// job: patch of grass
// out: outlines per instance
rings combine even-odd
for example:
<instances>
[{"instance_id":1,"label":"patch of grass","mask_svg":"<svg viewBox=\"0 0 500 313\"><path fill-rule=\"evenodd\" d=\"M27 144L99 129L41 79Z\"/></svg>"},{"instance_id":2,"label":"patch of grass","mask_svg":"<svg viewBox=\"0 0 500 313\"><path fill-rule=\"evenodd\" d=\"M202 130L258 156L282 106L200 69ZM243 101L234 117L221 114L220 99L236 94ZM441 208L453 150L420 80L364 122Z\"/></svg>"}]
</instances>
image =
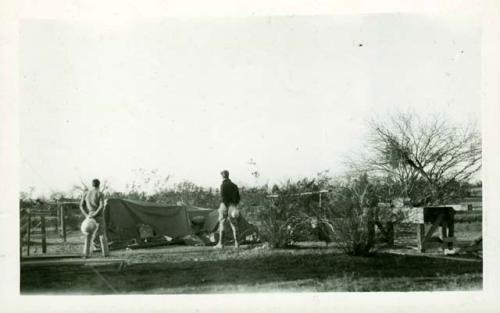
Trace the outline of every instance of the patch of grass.
<instances>
[{"instance_id":1,"label":"patch of grass","mask_svg":"<svg viewBox=\"0 0 500 313\"><path fill-rule=\"evenodd\" d=\"M141 293L151 294L164 293L218 293L241 292L292 291L401 291L482 289L482 263L410 256L381 254L371 257L354 257L341 254L332 249L273 250L251 249L214 251L210 248L195 248L191 249L158 249L146 254L136 251L129 255L130 263L123 272L103 272L98 275L87 267L58 267L39 269L23 269L21 275L21 293L66 293L86 294Z\"/></svg>"},{"instance_id":2,"label":"patch of grass","mask_svg":"<svg viewBox=\"0 0 500 313\"><path fill-rule=\"evenodd\" d=\"M295 249L258 249L253 246L245 246L237 250L228 247L223 250L215 250L210 247L172 246L128 251L124 250L111 251L112 257L127 259L128 265L122 272L106 272L99 269L100 277L89 266L74 267L64 266L34 269L21 269L21 290L23 294L41 293L46 294L110 294L115 292L145 294L259 292L275 291L292 292L315 291L396 291L465 290L477 290L482 288L482 263L416 256L380 254L370 257L352 257L340 253L333 242L327 249L322 243L303 243ZM81 253L83 241L79 232L69 232L66 244L53 233L49 238L48 254ZM481 236L482 222L456 223L455 234L459 240L474 240ZM396 230L396 243L405 246L416 246L416 229L415 225L397 225ZM42 253L39 242L32 247L32 254Z\"/></svg>"}]
</instances>

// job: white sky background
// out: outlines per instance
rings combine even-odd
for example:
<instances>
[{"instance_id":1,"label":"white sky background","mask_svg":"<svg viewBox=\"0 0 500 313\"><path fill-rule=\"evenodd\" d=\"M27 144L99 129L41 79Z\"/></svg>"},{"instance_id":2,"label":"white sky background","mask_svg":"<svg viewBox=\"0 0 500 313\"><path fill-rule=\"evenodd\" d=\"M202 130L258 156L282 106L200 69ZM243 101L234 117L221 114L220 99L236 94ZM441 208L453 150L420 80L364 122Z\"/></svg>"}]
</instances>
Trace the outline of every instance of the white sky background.
<instances>
[{"instance_id":1,"label":"white sky background","mask_svg":"<svg viewBox=\"0 0 500 313\"><path fill-rule=\"evenodd\" d=\"M147 20L119 24L83 23L43 20L25 20L21 25L19 41L21 191L35 186L36 194L47 193L51 190L69 190L73 184L97 177L108 182L113 189L122 190L137 177L134 168L158 169L161 175L174 174L174 181L187 180L206 186L219 186L221 169L227 168L238 184L255 184L249 160L254 160L261 175L258 183L279 182L289 177L312 176L326 168L335 173L340 171L343 156L361 148L367 118L396 110L412 109L418 113L443 112L452 119L480 121L481 81L480 23L475 19L430 17L421 15L347 15L340 16L216 18L187 18Z\"/></svg>"}]
</instances>

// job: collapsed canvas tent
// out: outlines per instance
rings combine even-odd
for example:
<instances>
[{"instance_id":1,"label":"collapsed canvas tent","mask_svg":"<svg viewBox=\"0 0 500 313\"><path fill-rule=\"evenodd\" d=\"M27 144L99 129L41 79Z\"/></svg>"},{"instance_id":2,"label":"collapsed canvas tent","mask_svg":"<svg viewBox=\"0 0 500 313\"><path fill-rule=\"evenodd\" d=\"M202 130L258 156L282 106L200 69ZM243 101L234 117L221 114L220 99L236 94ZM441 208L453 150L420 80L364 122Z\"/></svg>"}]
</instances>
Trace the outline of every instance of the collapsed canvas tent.
<instances>
[{"instance_id":1,"label":"collapsed canvas tent","mask_svg":"<svg viewBox=\"0 0 500 313\"><path fill-rule=\"evenodd\" d=\"M152 230L152 236L167 236L171 238L181 238L189 235L212 234L218 230L218 210L212 209L174 205L159 204L140 201L113 198L107 200L105 212L106 230L109 240L122 242L140 238L140 227L146 225ZM238 220L239 238L243 238L257 232L257 229L241 216ZM232 235L228 224L227 229L226 235Z\"/></svg>"}]
</instances>

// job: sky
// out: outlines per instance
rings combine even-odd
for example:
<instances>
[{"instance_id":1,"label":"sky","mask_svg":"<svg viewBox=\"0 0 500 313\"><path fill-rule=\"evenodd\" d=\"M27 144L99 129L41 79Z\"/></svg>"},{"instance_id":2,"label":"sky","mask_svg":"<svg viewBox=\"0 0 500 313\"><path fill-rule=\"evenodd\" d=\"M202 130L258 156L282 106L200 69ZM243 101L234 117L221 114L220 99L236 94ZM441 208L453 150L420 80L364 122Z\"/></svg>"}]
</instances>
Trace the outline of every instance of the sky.
<instances>
[{"instance_id":1,"label":"sky","mask_svg":"<svg viewBox=\"0 0 500 313\"><path fill-rule=\"evenodd\" d=\"M33 188L36 196L58 190L67 191L75 184L97 177L116 190L125 190L127 185L141 179L140 169L156 170L154 177L161 178L170 175L172 183L187 180L205 186L217 187L220 183L220 170L228 168L235 183L246 185L281 182L289 178L309 177L327 169L334 174L342 171L344 157L363 150L367 121L375 117L384 117L392 112L410 110L423 114L440 113L452 120L479 122L481 99L481 33L479 21L473 18L394 14L372 15L296 16L223 18L175 18L135 20L124 23L78 22L27 19L22 21L19 34L21 191ZM257 170L261 174L258 179L250 174Z\"/></svg>"}]
</instances>

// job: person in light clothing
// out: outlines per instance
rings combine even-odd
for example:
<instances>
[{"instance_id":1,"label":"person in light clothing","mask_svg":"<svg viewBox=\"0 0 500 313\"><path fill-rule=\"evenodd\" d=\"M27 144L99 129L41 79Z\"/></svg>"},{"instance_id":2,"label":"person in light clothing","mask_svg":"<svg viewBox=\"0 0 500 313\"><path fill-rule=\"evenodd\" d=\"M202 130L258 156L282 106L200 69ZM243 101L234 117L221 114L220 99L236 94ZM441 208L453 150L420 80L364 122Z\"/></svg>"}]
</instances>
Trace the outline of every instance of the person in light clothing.
<instances>
[{"instance_id":1,"label":"person in light clothing","mask_svg":"<svg viewBox=\"0 0 500 313\"><path fill-rule=\"evenodd\" d=\"M232 182L229 178L229 173L227 170L223 170L221 174L223 181L220 189L222 201L219 208L219 238L218 243L214 248L222 248L223 246L224 225L227 219L228 220L233 232L235 247L239 247L237 235L238 233L237 225L239 214L238 204L240 203L240 198L238 186Z\"/></svg>"},{"instance_id":2,"label":"person in light clothing","mask_svg":"<svg viewBox=\"0 0 500 313\"><path fill-rule=\"evenodd\" d=\"M93 219L96 221L97 225L91 236L90 243L87 239L84 249L84 257L90 257L90 246L97 238L99 235L99 239L103 256L107 256L108 252L107 241L106 235L104 229L104 215L103 213L105 204L104 195L100 190L100 182L97 178L92 181L92 189L85 193L82 197L80 203L80 209L82 213L86 219Z\"/></svg>"}]
</instances>

